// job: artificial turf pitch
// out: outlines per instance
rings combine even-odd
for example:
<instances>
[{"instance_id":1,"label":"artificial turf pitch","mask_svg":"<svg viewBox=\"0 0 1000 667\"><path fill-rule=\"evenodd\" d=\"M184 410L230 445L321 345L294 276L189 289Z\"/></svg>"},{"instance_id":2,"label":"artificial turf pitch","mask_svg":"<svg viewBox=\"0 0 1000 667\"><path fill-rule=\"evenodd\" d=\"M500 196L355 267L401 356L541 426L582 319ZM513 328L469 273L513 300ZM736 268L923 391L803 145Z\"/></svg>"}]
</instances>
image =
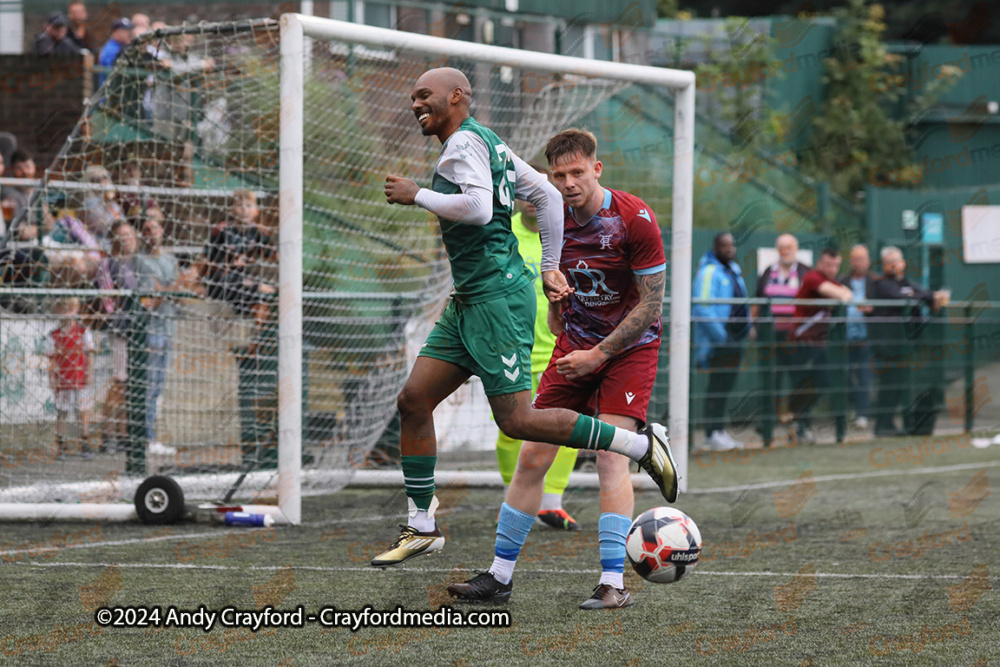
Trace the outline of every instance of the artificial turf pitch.
<instances>
[{"instance_id":1,"label":"artificial turf pitch","mask_svg":"<svg viewBox=\"0 0 1000 667\"><path fill-rule=\"evenodd\" d=\"M506 607L514 624L509 628L371 628L355 631L319 627L235 630L97 628L92 610L100 604L255 609L271 604L281 609L324 607L429 610L445 602L444 586L490 564L500 492L495 489L440 488L443 509L439 521L449 536L444 551L387 571L371 570L367 561L397 534L406 502L400 489L353 489L303 500L304 526L261 530L188 523L167 528L96 523L0 524L0 665L312 665L355 664L511 665L524 664L607 665L719 664L724 665L985 665L1000 661L1000 595L995 589L1000 566L1000 493L991 493L991 483L1000 477L1000 448L973 449L966 437L857 442L849 445L780 448L737 458L733 453L690 459L689 488L676 505L697 521L705 543L698 567L675 585L652 585L625 570L637 605L620 611L586 612L576 608L598 582L597 492L569 488L564 504L586 529L577 535L534 528L516 570L512 599ZM636 495L636 513L664 503L651 491ZM39 553L37 545L59 545L68 532L78 545Z\"/></svg>"}]
</instances>

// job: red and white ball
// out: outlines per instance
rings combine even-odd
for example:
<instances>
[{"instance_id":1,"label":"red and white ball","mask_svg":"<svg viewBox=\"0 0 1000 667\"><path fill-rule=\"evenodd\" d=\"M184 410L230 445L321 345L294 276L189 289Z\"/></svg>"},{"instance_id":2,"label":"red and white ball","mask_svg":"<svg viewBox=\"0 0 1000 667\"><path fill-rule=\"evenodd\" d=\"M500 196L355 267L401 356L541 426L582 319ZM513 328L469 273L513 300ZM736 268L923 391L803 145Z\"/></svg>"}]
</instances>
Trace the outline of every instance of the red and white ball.
<instances>
[{"instance_id":1,"label":"red and white ball","mask_svg":"<svg viewBox=\"0 0 1000 667\"><path fill-rule=\"evenodd\" d=\"M697 564L702 545L702 539L698 527L691 518L679 510L669 507L657 507L644 512L634 520L628 532L626 540L626 552L633 569L646 580L655 583L671 583L677 581Z\"/></svg>"}]
</instances>

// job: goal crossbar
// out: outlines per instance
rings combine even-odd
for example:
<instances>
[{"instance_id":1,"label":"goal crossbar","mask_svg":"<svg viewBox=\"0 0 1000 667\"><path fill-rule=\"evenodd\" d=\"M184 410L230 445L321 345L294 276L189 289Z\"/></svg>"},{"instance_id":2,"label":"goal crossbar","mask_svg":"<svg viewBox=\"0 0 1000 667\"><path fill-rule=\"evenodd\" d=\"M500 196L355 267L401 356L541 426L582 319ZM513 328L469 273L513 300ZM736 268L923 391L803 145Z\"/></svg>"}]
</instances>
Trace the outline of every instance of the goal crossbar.
<instances>
[{"instance_id":1,"label":"goal crossbar","mask_svg":"<svg viewBox=\"0 0 1000 667\"><path fill-rule=\"evenodd\" d=\"M302 453L302 370L304 158L304 83L307 64L307 38L358 43L390 51L400 50L448 58L467 58L499 66L586 77L598 77L672 88L676 92L675 104L671 266L672 295L670 312L669 425L672 450L679 469L681 491L686 490L690 340L695 83L694 72L623 63L598 61L453 40L291 13L280 16L280 92L281 100L279 198L280 231L278 357L278 430L279 508L289 524L301 523Z\"/></svg>"}]
</instances>

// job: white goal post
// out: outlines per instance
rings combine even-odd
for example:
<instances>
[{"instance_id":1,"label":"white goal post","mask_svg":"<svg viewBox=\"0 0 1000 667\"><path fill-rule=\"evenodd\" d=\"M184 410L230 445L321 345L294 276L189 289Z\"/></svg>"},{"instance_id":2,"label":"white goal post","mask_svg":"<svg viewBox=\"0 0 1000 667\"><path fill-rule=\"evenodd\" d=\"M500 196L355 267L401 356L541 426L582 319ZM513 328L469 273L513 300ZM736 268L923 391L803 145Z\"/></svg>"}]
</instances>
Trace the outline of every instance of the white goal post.
<instances>
[{"instance_id":1,"label":"white goal post","mask_svg":"<svg viewBox=\"0 0 1000 667\"><path fill-rule=\"evenodd\" d=\"M649 419L667 421L684 491L687 467L695 80L691 72L552 55L438 38L288 13L279 20L260 19L174 27L147 33L127 46L13 224L50 226L43 246L19 252L19 283L0 288L0 521L56 519L172 521L195 500L214 510L238 506L286 524L302 523L302 496L333 494L348 484L403 487L400 470L379 470L397 458L399 426L394 403L420 347L447 301L451 278L437 220L419 207L389 207L381 185L388 171L429 183L439 152L438 142L419 133L409 108L411 85L424 70L448 64L465 70L474 86L473 113L525 160L536 159L553 133L578 124L598 134L604 185L636 194L672 223L671 302ZM463 468L464 452L490 450L497 433L477 377L439 405L435 418L439 452L461 454L436 473L438 486L501 486L499 472ZM143 281L131 281L104 259L122 215L133 231L155 219L185 287L164 298L163 288L147 280L149 258L142 258ZM80 391L74 406L51 379L71 346L88 346L92 368L70 380ZM72 319L93 336L90 343L62 343L58 363L54 333ZM596 489L597 474L573 472L570 485ZM636 488L651 488L648 476L635 475ZM660 391L669 364L669 396Z\"/></svg>"},{"instance_id":2,"label":"white goal post","mask_svg":"<svg viewBox=\"0 0 1000 667\"><path fill-rule=\"evenodd\" d=\"M670 344L666 351L670 356L669 429L672 449L681 474L680 490L686 490L688 436L694 137L695 77L693 72L553 55L420 35L297 14L283 14L280 20L280 215L278 429L279 506L285 520L293 524L301 523L302 449L302 426L303 340L303 287L304 95L303 84L307 66L307 38L364 44L386 51L403 50L439 57L464 58L500 66L529 67L535 71L617 80L671 88L676 91L672 212Z\"/></svg>"}]
</instances>

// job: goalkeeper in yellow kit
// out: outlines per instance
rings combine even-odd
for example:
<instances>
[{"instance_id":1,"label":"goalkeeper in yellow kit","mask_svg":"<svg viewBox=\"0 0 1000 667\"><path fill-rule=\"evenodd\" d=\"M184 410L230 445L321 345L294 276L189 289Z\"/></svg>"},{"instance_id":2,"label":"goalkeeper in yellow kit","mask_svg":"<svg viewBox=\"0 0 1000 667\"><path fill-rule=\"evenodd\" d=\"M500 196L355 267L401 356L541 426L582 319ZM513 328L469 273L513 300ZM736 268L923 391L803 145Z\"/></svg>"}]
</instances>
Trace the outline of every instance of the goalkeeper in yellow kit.
<instances>
[{"instance_id":1,"label":"goalkeeper in yellow kit","mask_svg":"<svg viewBox=\"0 0 1000 667\"><path fill-rule=\"evenodd\" d=\"M535 208L531 203L517 199L517 211L511 218L511 227L518 241L518 249L526 267L535 275L534 285L537 296L537 311L534 330L534 342L531 355L532 387L532 398L536 392L539 381L550 360L555 344L556 337L548 328L548 300L545 295L540 275L542 248ZM580 525L562 508L562 496L568 484L570 474L575 466L578 450L561 446L545 477L544 494L536 523L558 530L580 531ZM499 468L505 487L509 485L516 468L522 441L513 439L500 431L496 445ZM540 173L548 173L545 169L532 165Z\"/></svg>"}]
</instances>

